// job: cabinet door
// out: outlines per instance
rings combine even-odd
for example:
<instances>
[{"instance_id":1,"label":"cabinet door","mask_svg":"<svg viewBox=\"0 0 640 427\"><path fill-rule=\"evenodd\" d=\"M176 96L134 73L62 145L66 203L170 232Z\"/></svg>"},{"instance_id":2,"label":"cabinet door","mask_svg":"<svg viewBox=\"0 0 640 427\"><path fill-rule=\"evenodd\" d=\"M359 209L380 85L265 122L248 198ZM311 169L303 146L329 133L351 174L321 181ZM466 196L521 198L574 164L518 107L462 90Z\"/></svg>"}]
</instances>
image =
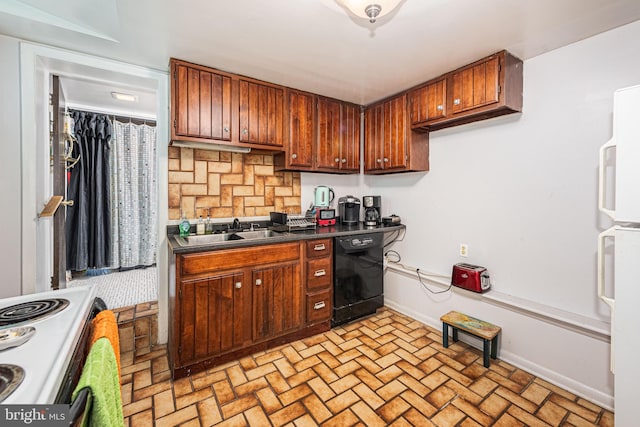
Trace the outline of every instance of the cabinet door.
<instances>
[{"instance_id":1,"label":"cabinet door","mask_svg":"<svg viewBox=\"0 0 640 427\"><path fill-rule=\"evenodd\" d=\"M291 166L306 167L313 167L314 122L314 96L310 94L293 91L289 91L289 140L288 161Z\"/></svg>"},{"instance_id":2,"label":"cabinet door","mask_svg":"<svg viewBox=\"0 0 640 427\"><path fill-rule=\"evenodd\" d=\"M416 89L410 92L409 99L411 110L411 121L412 125L446 117L446 79L442 79Z\"/></svg>"},{"instance_id":3,"label":"cabinet door","mask_svg":"<svg viewBox=\"0 0 640 427\"><path fill-rule=\"evenodd\" d=\"M358 105L342 103L341 126L340 131L341 137L340 166L341 170L359 172L360 168L360 127L361 119L360 108Z\"/></svg>"},{"instance_id":4,"label":"cabinet door","mask_svg":"<svg viewBox=\"0 0 640 427\"><path fill-rule=\"evenodd\" d=\"M227 141L231 139L231 130L230 126L231 114L231 79L226 76L177 63L174 69L174 77L175 81L173 98L175 111L175 119L174 126L176 135Z\"/></svg>"},{"instance_id":5,"label":"cabinet door","mask_svg":"<svg viewBox=\"0 0 640 427\"><path fill-rule=\"evenodd\" d=\"M300 262L270 268L252 270L253 305L253 341L270 338L301 327L303 322L302 317L304 312L303 299L303 292L300 274Z\"/></svg>"},{"instance_id":6,"label":"cabinet door","mask_svg":"<svg viewBox=\"0 0 640 427\"><path fill-rule=\"evenodd\" d=\"M283 108L284 96L283 89L244 80L239 80L239 141L247 143L282 146L283 142Z\"/></svg>"},{"instance_id":7,"label":"cabinet door","mask_svg":"<svg viewBox=\"0 0 640 427\"><path fill-rule=\"evenodd\" d=\"M340 147L341 142L340 133L340 125L341 103L335 100L319 97L317 102L318 108L317 112L318 118L318 135L316 149L316 167L321 168L340 169L342 157Z\"/></svg>"},{"instance_id":8,"label":"cabinet door","mask_svg":"<svg viewBox=\"0 0 640 427\"><path fill-rule=\"evenodd\" d=\"M384 123L383 142L383 169L405 168L407 159L407 137L406 133L407 121L407 94L401 95L384 102L384 106L383 119Z\"/></svg>"},{"instance_id":9,"label":"cabinet door","mask_svg":"<svg viewBox=\"0 0 640 427\"><path fill-rule=\"evenodd\" d=\"M181 312L180 339L180 359L183 364L201 359L239 347L251 340L251 325L250 321L251 311L251 289L249 283L245 283L243 274L238 272L224 275L181 283L179 292Z\"/></svg>"},{"instance_id":10,"label":"cabinet door","mask_svg":"<svg viewBox=\"0 0 640 427\"><path fill-rule=\"evenodd\" d=\"M452 78L452 92L453 96L452 107L452 113L458 113L490 104L498 102L499 98L499 56L493 56L485 61L453 73Z\"/></svg>"},{"instance_id":11,"label":"cabinet door","mask_svg":"<svg viewBox=\"0 0 640 427\"><path fill-rule=\"evenodd\" d=\"M365 114L365 140L364 144L365 148L365 170L371 171L383 169L383 148L384 138L383 134L384 128L383 118L384 104L378 104L366 109Z\"/></svg>"}]
</instances>

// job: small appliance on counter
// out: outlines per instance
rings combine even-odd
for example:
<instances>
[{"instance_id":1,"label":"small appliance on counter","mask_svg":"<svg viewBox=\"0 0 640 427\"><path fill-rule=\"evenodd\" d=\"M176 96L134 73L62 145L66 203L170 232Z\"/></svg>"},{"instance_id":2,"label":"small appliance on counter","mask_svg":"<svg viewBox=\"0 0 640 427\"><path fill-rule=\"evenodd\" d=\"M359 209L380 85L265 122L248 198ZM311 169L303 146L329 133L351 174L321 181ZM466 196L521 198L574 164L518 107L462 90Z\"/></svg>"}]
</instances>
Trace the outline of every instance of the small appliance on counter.
<instances>
[{"instance_id":1,"label":"small appliance on counter","mask_svg":"<svg viewBox=\"0 0 640 427\"><path fill-rule=\"evenodd\" d=\"M336 216L335 209L331 208L316 208L316 220L318 226L332 226L336 224Z\"/></svg>"},{"instance_id":2,"label":"small appliance on counter","mask_svg":"<svg viewBox=\"0 0 640 427\"><path fill-rule=\"evenodd\" d=\"M325 186L317 186L314 190L314 206L317 208L329 208L334 199L334 194L333 190L329 187Z\"/></svg>"},{"instance_id":3,"label":"small appliance on counter","mask_svg":"<svg viewBox=\"0 0 640 427\"><path fill-rule=\"evenodd\" d=\"M382 219L382 224L385 225L397 225L401 224L401 218L398 216L394 214L390 215L392 216L384 217Z\"/></svg>"},{"instance_id":4,"label":"small appliance on counter","mask_svg":"<svg viewBox=\"0 0 640 427\"><path fill-rule=\"evenodd\" d=\"M360 200L352 195L348 195L339 198L338 202L339 210L340 223L344 225L356 225L359 223L360 205Z\"/></svg>"},{"instance_id":5,"label":"small appliance on counter","mask_svg":"<svg viewBox=\"0 0 640 427\"><path fill-rule=\"evenodd\" d=\"M381 222L381 196L363 196L364 220L364 226L378 226Z\"/></svg>"},{"instance_id":6,"label":"small appliance on counter","mask_svg":"<svg viewBox=\"0 0 640 427\"><path fill-rule=\"evenodd\" d=\"M475 292L482 293L490 289L490 275L484 267L463 263L458 263L453 266L452 277L452 285L461 288Z\"/></svg>"}]
</instances>

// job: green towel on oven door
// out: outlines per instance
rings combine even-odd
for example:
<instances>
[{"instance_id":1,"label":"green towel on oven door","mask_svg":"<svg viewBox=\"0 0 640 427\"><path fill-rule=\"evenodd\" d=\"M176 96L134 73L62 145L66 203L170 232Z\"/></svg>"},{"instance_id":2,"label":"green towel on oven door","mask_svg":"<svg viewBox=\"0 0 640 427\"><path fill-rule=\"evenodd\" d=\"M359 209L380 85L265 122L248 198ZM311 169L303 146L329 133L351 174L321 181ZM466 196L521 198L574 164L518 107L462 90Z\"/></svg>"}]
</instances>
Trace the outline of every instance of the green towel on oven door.
<instances>
[{"instance_id":1,"label":"green towel on oven door","mask_svg":"<svg viewBox=\"0 0 640 427\"><path fill-rule=\"evenodd\" d=\"M84 413L83 426L100 427L122 427L124 423L120 385L116 360L113 348L108 338L99 338L92 346L87 357L80 379L72 396L73 401L84 387L90 389L87 405L88 413Z\"/></svg>"}]
</instances>

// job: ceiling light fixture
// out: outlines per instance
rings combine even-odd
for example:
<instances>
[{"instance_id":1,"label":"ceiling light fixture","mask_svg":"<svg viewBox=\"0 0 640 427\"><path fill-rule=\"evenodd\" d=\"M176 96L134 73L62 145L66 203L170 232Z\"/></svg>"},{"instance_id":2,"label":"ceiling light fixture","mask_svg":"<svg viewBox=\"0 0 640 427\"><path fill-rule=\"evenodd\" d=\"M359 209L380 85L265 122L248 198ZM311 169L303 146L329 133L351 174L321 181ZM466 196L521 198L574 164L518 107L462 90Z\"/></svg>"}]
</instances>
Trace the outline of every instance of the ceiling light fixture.
<instances>
[{"instance_id":1,"label":"ceiling light fixture","mask_svg":"<svg viewBox=\"0 0 640 427\"><path fill-rule=\"evenodd\" d=\"M123 101L132 102L136 102L138 97L134 95L117 92L111 92L112 97L118 100Z\"/></svg>"},{"instance_id":2,"label":"ceiling light fixture","mask_svg":"<svg viewBox=\"0 0 640 427\"><path fill-rule=\"evenodd\" d=\"M346 7L355 15L361 18L369 19L369 23L375 23L377 19L389 13L399 5L402 0L335 0L339 3Z\"/></svg>"}]
</instances>

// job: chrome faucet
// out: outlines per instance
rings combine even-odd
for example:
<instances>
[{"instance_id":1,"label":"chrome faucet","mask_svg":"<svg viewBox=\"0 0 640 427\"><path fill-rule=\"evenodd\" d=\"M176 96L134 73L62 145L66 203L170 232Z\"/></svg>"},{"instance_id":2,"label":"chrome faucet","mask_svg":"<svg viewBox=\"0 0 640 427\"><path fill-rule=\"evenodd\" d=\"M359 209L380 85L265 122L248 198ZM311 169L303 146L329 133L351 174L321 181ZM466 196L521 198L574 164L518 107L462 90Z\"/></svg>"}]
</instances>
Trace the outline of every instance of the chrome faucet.
<instances>
[{"instance_id":1,"label":"chrome faucet","mask_svg":"<svg viewBox=\"0 0 640 427\"><path fill-rule=\"evenodd\" d=\"M231 229L234 230L240 230L241 228L240 222L238 218L234 218Z\"/></svg>"},{"instance_id":2,"label":"chrome faucet","mask_svg":"<svg viewBox=\"0 0 640 427\"><path fill-rule=\"evenodd\" d=\"M260 224L255 223L251 223L250 226L250 231L253 231L257 229L258 228L260 228Z\"/></svg>"}]
</instances>

